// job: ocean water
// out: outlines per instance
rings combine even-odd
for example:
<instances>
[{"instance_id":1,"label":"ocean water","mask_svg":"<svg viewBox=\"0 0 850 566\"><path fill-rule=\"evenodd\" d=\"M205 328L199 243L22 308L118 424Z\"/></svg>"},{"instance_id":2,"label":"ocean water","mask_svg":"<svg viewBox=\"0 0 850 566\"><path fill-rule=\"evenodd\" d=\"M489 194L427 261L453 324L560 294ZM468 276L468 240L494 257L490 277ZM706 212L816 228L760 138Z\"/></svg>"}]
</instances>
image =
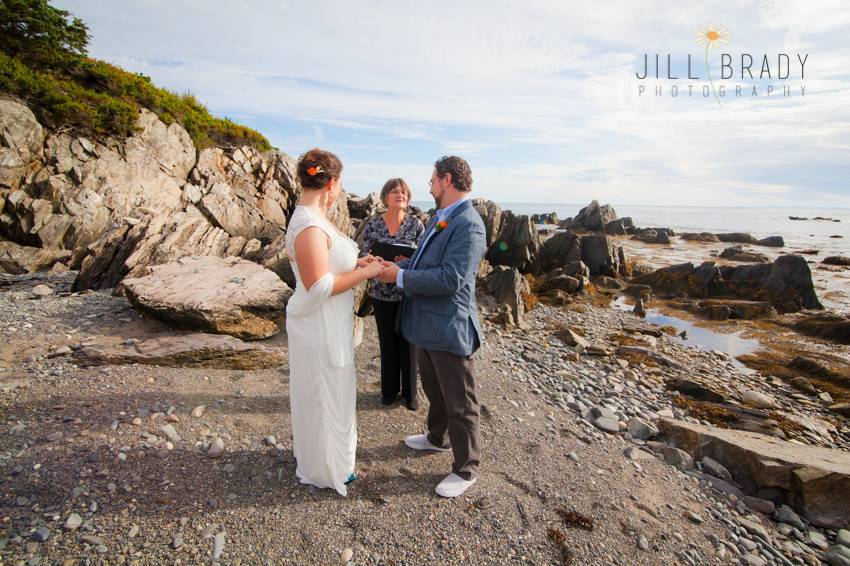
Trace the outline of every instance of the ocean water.
<instances>
[{"instance_id":1,"label":"ocean water","mask_svg":"<svg viewBox=\"0 0 850 566\"><path fill-rule=\"evenodd\" d=\"M817 249L821 251L817 258L833 255L850 255L850 209L790 208L653 206L613 205L619 217L631 217L636 227L667 227L679 232L748 232L757 238L775 235L783 236L787 250ZM517 214L527 214L555 212L560 220L574 216L588 203L580 204L500 203L500 206ZM433 207L433 200L412 203L426 210ZM818 216L840 220L840 222L815 221L811 219ZM792 221L788 216L807 217L808 221ZM838 234L843 238L830 238Z\"/></svg>"}]
</instances>

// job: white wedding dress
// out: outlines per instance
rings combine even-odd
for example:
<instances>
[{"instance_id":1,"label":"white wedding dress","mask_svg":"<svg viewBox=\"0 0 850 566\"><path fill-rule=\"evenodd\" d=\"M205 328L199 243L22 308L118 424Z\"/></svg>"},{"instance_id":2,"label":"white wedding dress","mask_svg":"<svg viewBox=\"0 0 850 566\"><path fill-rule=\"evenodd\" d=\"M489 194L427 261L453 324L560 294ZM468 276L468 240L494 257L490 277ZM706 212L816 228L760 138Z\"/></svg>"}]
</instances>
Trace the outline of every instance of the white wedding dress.
<instances>
[{"instance_id":1,"label":"white wedding dress","mask_svg":"<svg viewBox=\"0 0 850 566\"><path fill-rule=\"evenodd\" d=\"M297 461L296 474L302 483L334 489L343 496L347 495L346 482L354 471L357 436L355 412L356 386L353 358L354 294L351 290L331 296L335 275L351 271L356 267L358 248L355 242L343 234L324 217L303 206L297 206L289 222L286 237L286 246L297 282L296 288L286 307L290 377L290 400L294 455ZM294 243L298 234L307 227L318 227L330 238L331 244L328 253L328 271L308 291L303 284L295 258Z\"/></svg>"}]
</instances>

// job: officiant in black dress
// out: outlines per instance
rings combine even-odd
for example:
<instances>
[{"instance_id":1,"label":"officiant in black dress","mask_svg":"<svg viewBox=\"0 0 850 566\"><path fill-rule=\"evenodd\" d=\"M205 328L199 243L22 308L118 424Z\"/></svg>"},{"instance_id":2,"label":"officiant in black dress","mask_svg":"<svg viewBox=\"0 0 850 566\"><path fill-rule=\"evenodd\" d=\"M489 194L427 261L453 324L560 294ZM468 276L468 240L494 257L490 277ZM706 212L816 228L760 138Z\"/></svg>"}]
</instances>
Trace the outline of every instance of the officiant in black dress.
<instances>
[{"instance_id":1,"label":"officiant in black dress","mask_svg":"<svg viewBox=\"0 0 850 566\"><path fill-rule=\"evenodd\" d=\"M380 346L382 405L390 405L395 401L400 391L408 409L415 411L418 407L416 377L416 363L410 346L401 333L396 331L395 323L404 292L393 285L370 279L368 293L373 306ZM386 181L379 197L388 210L370 219L364 230L360 248L363 254L375 252L376 244L391 244L416 247L424 231L424 225L419 219L407 212L411 197L411 192L406 182L399 177ZM392 261L397 258L385 258Z\"/></svg>"}]
</instances>

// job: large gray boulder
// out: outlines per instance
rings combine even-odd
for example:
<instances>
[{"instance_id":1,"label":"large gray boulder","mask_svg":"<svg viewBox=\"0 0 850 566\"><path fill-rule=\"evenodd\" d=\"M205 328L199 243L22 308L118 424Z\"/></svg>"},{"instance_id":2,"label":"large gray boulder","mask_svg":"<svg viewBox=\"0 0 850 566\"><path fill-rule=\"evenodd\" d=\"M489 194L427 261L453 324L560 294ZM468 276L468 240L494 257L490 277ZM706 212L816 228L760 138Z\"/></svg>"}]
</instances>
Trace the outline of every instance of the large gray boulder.
<instances>
[{"instance_id":1,"label":"large gray boulder","mask_svg":"<svg viewBox=\"0 0 850 566\"><path fill-rule=\"evenodd\" d=\"M127 278L121 283L126 295L137 309L180 326L220 334L226 334L248 340L266 338L279 332L279 325L285 314L285 307L292 291L277 275L255 263L233 257L223 258L209 257L185 257L175 262L151 267L149 274L138 278Z\"/></svg>"}]
</instances>

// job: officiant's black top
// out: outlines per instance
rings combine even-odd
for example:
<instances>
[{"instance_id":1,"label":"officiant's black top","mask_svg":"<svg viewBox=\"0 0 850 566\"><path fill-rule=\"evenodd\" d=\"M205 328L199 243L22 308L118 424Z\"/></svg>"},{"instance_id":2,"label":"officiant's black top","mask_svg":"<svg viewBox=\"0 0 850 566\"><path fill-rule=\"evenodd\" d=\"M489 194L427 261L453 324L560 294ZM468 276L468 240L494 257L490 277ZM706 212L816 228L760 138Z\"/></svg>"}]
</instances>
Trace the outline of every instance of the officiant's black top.
<instances>
[{"instance_id":1,"label":"officiant's black top","mask_svg":"<svg viewBox=\"0 0 850 566\"><path fill-rule=\"evenodd\" d=\"M409 213L406 214L398 231L394 237L390 235L382 214L378 214L369 220L365 228L360 246L362 255L369 253L375 243L380 242L405 245L417 245L424 231L424 225L419 219ZM374 280L370 280L367 294L374 299L385 301L401 301L404 293L393 284L387 284Z\"/></svg>"}]
</instances>

